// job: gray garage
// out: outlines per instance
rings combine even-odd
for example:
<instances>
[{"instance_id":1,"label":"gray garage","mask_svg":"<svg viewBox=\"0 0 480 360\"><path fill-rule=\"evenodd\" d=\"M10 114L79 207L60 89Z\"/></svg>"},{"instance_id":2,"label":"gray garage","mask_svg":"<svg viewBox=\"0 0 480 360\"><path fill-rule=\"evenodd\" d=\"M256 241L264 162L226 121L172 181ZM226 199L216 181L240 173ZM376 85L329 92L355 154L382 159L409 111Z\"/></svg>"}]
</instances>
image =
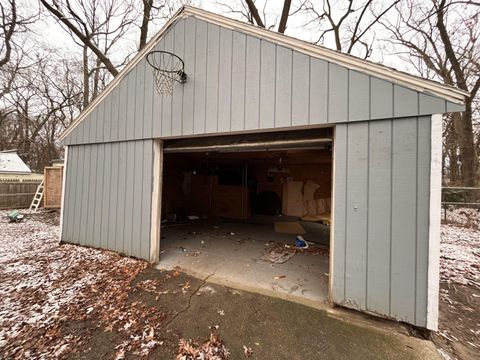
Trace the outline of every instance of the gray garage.
<instances>
[{"instance_id":1,"label":"gray garage","mask_svg":"<svg viewBox=\"0 0 480 360\"><path fill-rule=\"evenodd\" d=\"M178 208L187 209L202 220L210 215L236 219L237 223L250 223L256 210L278 217L305 219L305 214L288 207L286 193L300 192L305 198L301 206L324 201L329 218L327 296L332 303L436 330L438 307L442 114L463 110L464 93L460 90L292 38L191 7L183 7L87 108L62 135L66 150L66 170L62 212L62 241L112 250L161 264L162 236L169 228L160 222L176 221L166 216L179 216ZM168 51L183 59L186 82L175 82L172 96L160 95L156 90L156 79L146 57L153 51ZM307 199L309 175L315 178L316 195ZM205 188L195 176L203 171ZM206 201L197 197L208 194ZM303 184L295 190L295 182Z\"/></svg>"}]
</instances>

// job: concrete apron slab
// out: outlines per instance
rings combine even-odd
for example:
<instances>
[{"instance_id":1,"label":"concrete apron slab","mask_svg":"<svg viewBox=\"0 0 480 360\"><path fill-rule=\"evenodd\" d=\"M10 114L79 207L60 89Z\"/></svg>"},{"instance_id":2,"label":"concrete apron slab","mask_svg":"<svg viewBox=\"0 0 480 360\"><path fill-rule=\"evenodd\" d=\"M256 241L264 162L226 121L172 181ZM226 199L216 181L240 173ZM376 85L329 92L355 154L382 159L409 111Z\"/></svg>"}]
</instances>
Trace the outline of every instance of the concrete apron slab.
<instances>
[{"instance_id":1,"label":"concrete apron slab","mask_svg":"<svg viewBox=\"0 0 480 360\"><path fill-rule=\"evenodd\" d=\"M251 223L228 223L199 221L186 224L181 224L162 228L160 261L156 268L170 270L180 267L185 273L200 279L208 278L209 282L289 300L317 308L326 308L328 295L328 256L308 253L298 253L286 262L282 264L274 264L259 259L270 248L266 244L280 243L295 245L295 235L274 233L273 224Z\"/></svg>"}]
</instances>

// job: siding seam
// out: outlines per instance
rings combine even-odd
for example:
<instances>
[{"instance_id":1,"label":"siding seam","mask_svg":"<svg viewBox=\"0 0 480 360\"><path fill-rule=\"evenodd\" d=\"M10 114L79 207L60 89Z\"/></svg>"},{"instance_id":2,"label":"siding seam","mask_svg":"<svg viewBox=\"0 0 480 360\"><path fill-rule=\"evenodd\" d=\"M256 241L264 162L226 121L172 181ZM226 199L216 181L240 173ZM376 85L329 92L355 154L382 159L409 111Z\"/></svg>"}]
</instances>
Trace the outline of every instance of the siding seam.
<instances>
[{"instance_id":1,"label":"siding seam","mask_svg":"<svg viewBox=\"0 0 480 360\"><path fill-rule=\"evenodd\" d=\"M349 157L349 123L345 124L346 130L346 161L345 168L346 166L345 175L345 215L344 234L345 232L344 239L344 257L343 261L344 267L344 290L343 294L344 302L346 301L346 295L347 273L347 268L346 264L347 254L347 242L348 234L347 230L348 230L347 224L348 214L348 179Z\"/></svg>"}]
</instances>

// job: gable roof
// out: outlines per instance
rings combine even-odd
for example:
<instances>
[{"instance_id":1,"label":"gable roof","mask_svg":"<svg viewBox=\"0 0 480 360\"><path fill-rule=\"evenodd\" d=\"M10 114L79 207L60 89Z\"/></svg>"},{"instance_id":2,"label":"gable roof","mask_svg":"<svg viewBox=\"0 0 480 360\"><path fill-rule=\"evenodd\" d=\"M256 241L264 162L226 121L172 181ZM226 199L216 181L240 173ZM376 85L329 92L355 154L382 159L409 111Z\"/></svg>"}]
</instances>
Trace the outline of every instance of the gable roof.
<instances>
[{"instance_id":1,"label":"gable roof","mask_svg":"<svg viewBox=\"0 0 480 360\"><path fill-rule=\"evenodd\" d=\"M161 40L168 31L180 19L191 16L219 26L252 35L257 37L313 57L327 61L352 70L397 84L418 92L434 96L459 105L463 104L465 97L468 93L460 89L431 80L426 79L403 72L390 67L317 45L273 31L197 8L184 5L177 12L147 44L125 67L109 84L94 101L93 100L60 136L62 142L67 136L120 82Z\"/></svg>"},{"instance_id":2,"label":"gable roof","mask_svg":"<svg viewBox=\"0 0 480 360\"><path fill-rule=\"evenodd\" d=\"M31 173L31 169L26 165L16 152L0 152L0 173Z\"/></svg>"}]
</instances>

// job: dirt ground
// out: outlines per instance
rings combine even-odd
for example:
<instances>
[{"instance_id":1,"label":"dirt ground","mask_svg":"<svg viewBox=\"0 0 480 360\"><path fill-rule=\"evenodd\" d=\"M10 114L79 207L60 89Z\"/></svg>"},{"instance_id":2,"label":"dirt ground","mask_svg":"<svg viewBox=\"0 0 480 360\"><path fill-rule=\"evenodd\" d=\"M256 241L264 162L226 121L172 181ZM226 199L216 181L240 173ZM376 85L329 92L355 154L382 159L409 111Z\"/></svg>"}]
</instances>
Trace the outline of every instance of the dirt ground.
<instances>
[{"instance_id":1,"label":"dirt ground","mask_svg":"<svg viewBox=\"0 0 480 360\"><path fill-rule=\"evenodd\" d=\"M231 354L229 359L243 359L246 353L253 359L441 359L432 342L382 328L343 320L329 312L318 310L283 300L211 284L207 278L201 280L190 277L179 271L161 271L151 268L145 262L121 256L111 252L58 243L58 212L27 213L23 223L9 224L5 217L6 211L0 214L0 359L128 359L133 358L176 359L181 339L191 340L200 344L206 340L214 326ZM478 313L480 292L475 288L476 274L468 275L465 285L458 285L460 273L448 270L453 264L451 260L442 270L445 275L440 301L440 331L432 337L445 358L472 359L478 352L479 324Z\"/></svg>"}]
</instances>

